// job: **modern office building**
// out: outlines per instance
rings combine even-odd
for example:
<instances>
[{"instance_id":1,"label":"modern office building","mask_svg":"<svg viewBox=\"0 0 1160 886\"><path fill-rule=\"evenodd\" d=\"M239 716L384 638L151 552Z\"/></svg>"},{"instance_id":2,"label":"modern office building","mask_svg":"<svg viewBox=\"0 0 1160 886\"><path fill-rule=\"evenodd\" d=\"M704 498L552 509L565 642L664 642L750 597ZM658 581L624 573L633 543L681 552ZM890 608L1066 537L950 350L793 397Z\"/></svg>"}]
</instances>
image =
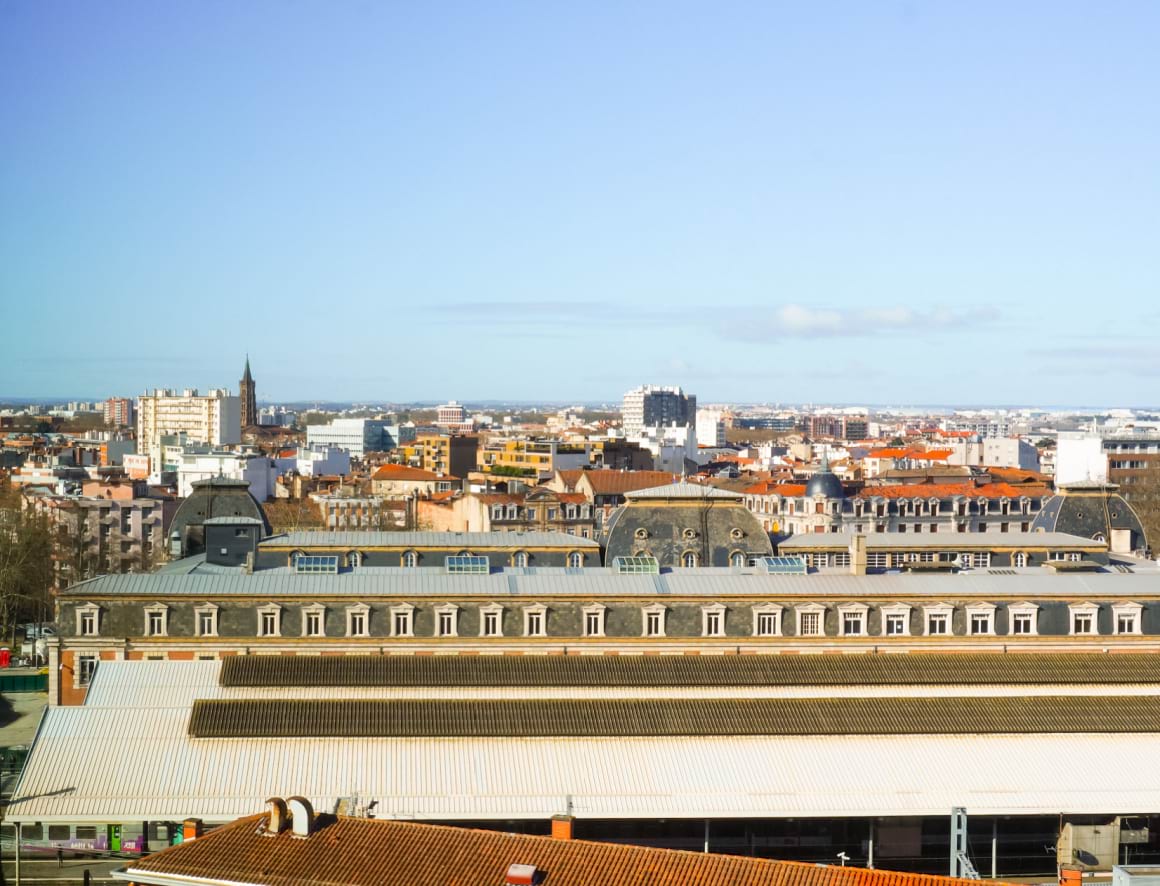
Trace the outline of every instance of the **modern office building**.
<instances>
[{"instance_id":1,"label":"modern office building","mask_svg":"<svg viewBox=\"0 0 1160 886\"><path fill-rule=\"evenodd\" d=\"M318 446L333 446L347 450L353 458L364 458L367 453L391 451L397 444L390 431L391 425L385 420L362 418L336 418L323 425L312 424L307 426L307 447L312 448Z\"/></svg>"}]
</instances>

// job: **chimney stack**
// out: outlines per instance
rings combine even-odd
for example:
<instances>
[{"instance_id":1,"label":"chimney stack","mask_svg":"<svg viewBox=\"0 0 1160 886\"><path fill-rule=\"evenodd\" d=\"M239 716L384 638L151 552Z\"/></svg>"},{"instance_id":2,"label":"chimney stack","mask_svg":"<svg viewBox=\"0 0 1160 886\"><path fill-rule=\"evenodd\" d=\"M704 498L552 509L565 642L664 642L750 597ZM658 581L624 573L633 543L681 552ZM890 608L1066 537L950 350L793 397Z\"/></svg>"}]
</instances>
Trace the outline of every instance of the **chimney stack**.
<instances>
[{"instance_id":1,"label":"chimney stack","mask_svg":"<svg viewBox=\"0 0 1160 886\"><path fill-rule=\"evenodd\" d=\"M183 821L182 828L182 842L189 842L200 837L202 833L202 819L191 818Z\"/></svg>"},{"instance_id":2,"label":"chimney stack","mask_svg":"<svg viewBox=\"0 0 1160 886\"><path fill-rule=\"evenodd\" d=\"M852 575L863 576L867 574L867 540L865 535L860 534L856 534L851 538L850 549L850 567Z\"/></svg>"},{"instance_id":3,"label":"chimney stack","mask_svg":"<svg viewBox=\"0 0 1160 886\"><path fill-rule=\"evenodd\" d=\"M566 840L573 840L573 834L574 816L563 814L557 814L552 817L551 822L551 836L553 839Z\"/></svg>"}]
</instances>

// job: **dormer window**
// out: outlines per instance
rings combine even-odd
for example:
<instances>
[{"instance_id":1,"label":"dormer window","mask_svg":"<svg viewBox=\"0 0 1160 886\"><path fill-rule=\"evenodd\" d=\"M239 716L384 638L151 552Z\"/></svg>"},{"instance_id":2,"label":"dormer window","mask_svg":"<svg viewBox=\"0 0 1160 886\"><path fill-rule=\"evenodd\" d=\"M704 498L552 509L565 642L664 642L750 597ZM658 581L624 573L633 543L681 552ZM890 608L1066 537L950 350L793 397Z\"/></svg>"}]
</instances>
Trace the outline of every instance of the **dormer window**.
<instances>
[{"instance_id":1,"label":"dormer window","mask_svg":"<svg viewBox=\"0 0 1160 886\"><path fill-rule=\"evenodd\" d=\"M435 608L436 622L436 636L443 637L453 637L458 636L457 628L458 606L448 603Z\"/></svg>"},{"instance_id":2,"label":"dormer window","mask_svg":"<svg viewBox=\"0 0 1160 886\"><path fill-rule=\"evenodd\" d=\"M164 604L153 604L144 608L145 615L144 636L149 637L167 636L167 627L168 607Z\"/></svg>"},{"instance_id":3,"label":"dormer window","mask_svg":"<svg viewBox=\"0 0 1160 886\"><path fill-rule=\"evenodd\" d=\"M695 568L698 564L698 556L696 552L688 551L682 554L681 561L683 567L688 568Z\"/></svg>"},{"instance_id":4,"label":"dormer window","mask_svg":"<svg viewBox=\"0 0 1160 886\"><path fill-rule=\"evenodd\" d=\"M313 604L302 608L302 637L325 637L325 607L320 604Z\"/></svg>"},{"instance_id":5,"label":"dormer window","mask_svg":"<svg viewBox=\"0 0 1160 886\"><path fill-rule=\"evenodd\" d=\"M281 605L274 603L270 603L257 608L258 624L257 636L262 637L281 637Z\"/></svg>"},{"instance_id":6,"label":"dormer window","mask_svg":"<svg viewBox=\"0 0 1160 886\"><path fill-rule=\"evenodd\" d=\"M402 566L405 568L415 568L418 564L418 553L412 550L408 550L403 553L401 558Z\"/></svg>"},{"instance_id":7,"label":"dormer window","mask_svg":"<svg viewBox=\"0 0 1160 886\"><path fill-rule=\"evenodd\" d=\"M654 604L642 609L643 625L642 635L646 637L665 637L665 625L666 607L660 604Z\"/></svg>"},{"instance_id":8,"label":"dormer window","mask_svg":"<svg viewBox=\"0 0 1160 886\"><path fill-rule=\"evenodd\" d=\"M771 604L763 604L753 607L753 635L759 637L770 637L780 635L782 609L780 605L769 603Z\"/></svg>"},{"instance_id":9,"label":"dormer window","mask_svg":"<svg viewBox=\"0 0 1160 886\"><path fill-rule=\"evenodd\" d=\"M395 637L414 637L414 611L415 607L410 604L400 604L390 608L390 636Z\"/></svg>"},{"instance_id":10,"label":"dormer window","mask_svg":"<svg viewBox=\"0 0 1160 886\"><path fill-rule=\"evenodd\" d=\"M702 608L702 635L706 637L720 637L725 635L725 619L726 607L720 604L714 604Z\"/></svg>"},{"instance_id":11,"label":"dormer window","mask_svg":"<svg viewBox=\"0 0 1160 886\"><path fill-rule=\"evenodd\" d=\"M208 602L195 608L195 632L197 636L209 637L218 636L218 618L219 606Z\"/></svg>"},{"instance_id":12,"label":"dormer window","mask_svg":"<svg viewBox=\"0 0 1160 886\"><path fill-rule=\"evenodd\" d=\"M1071 635L1090 635L1098 633L1098 605L1090 603L1069 604L1070 631Z\"/></svg>"},{"instance_id":13,"label":"dormer window","mask_svg":"<svg viewBox=\"0 0 1160 886\"><path fill-rule=\"evenodd\" d=\"M346 608L346 617L347 637L369 637L369 625L370 607L365 604L356 604Z\"/></svg>"},{"instance_id":14,"label":"dormer window","mask_svg":"<svg viewBox=\"0 0 1160 886\"><path fill-rule=\"evenodd\" d=\"M1138 603L1126 602L1112 605L1114 632L1118 635L1138 635L1142 633L1141 627L1142 605Z\"/></svg>"},{"instance_id":15,"label":"dormer window","mask_svg":"<svg viewBox=\"0 0 1160 886\"><path fill-rule=\"evenodd\" d=\"M605 618L607 607L601 604L594 603L582 608L583 620L583 635L587 637L603 637L605 632Z\"/></svg>"},{"instance_id":16,"label":"dormer window","mask_svg":"<svg viewBox=\"0 0 1160 886\"><path fill-rule=\"evenodd\" d=\"M480 637L503 637L502 624L503 607L498 604L490 604L480 608Z\"/></svg>"},{"instance_id":17,"label":"dormer window","mask_svg":"<svg viewBox=\"0 0 1160 886\"><path fill-rule=\"evenodd\" d=\"M524 607L524 632L526 637L542 637L546 636L546 621L547 609L542 605Z\"/></svg>"},{"instance_id":18,"label":"dormer window","mask_svg":"<svg viewBox=\"0 0 1160 886\"><path fill-rule=\"evenodd\" d=\"M77 622L77 632L79 636L91 637L99 635L100 623L100 610L98 606L90 603L77 608L76 612Z\"/></svg>"}]
</instances>

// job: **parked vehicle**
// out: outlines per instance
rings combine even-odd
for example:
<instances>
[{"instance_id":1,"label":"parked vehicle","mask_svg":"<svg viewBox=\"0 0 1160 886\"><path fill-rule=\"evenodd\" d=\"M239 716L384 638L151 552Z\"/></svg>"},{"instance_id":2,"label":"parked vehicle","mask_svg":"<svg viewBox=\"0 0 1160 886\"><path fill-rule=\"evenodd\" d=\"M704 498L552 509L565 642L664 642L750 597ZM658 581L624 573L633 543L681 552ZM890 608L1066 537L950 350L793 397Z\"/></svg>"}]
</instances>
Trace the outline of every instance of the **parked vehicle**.
<instances>
[{"instance_id":1,"label":"parked vehicle","mask_svg":"<svg viewBox=\"0 0 1160 886\"><path fill-rule=\"evenodd\" d=\"M32 640L50 637L55 637L57 634L55 627L49 624L41 624L29 623L24 626L24 636L26 640Z\"/></svg>"}]
</instances>

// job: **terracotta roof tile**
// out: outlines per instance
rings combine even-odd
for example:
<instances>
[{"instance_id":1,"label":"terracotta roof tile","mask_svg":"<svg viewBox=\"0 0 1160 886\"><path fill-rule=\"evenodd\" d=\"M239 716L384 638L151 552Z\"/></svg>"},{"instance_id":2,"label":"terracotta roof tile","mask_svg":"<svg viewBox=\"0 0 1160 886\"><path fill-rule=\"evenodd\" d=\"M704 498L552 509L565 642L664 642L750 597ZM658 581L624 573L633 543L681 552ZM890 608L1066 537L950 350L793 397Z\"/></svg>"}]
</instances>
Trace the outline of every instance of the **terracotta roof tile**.
<instances>
[{"instance_id":1,"label":"terracotta roof tile","mask_svg":"<svg viewBox=\"0 0 1160 886\"><path fill-rule=\"evenodd\" d=\"M433 472L398 464L386 464L379 467L372 475L371 480L429 481L441 480L448 481L459 479L448 475L441 475Z\"/></svg>"},{"instance_id":2,"label":"terracotta roof tile","mask_svg":"<svg viewBox=\"0 0 1160 886\"><path fill-rule=\"evenodd\" d=\"M910 874L654 848L558 839L397 821L361 819L319 815L314 833L307 838L295 837L288 829L275 836L264 833L263 816L249 816L204 836L126 865L127 876L140 884L152 883L151 875L199 878L209 886L229 880L267 886L372 886L385 886L502 884L510 864L535 865L542 886L774 886L977 886L977 882L938 876Z\"/></svg>"},{"instance_id":3,"label":"terracotta roof tile","mask_svg":"<svg viewBox=\"0 0 1160 886\"><path fill-rule=\"evenodd\" d=\"M581 482L586 479L595 495L608 495L619 494L671 484L679 479L678 475L660 471L627 471L595 470L586 472Z\"/></svg>"}]
</instances>

